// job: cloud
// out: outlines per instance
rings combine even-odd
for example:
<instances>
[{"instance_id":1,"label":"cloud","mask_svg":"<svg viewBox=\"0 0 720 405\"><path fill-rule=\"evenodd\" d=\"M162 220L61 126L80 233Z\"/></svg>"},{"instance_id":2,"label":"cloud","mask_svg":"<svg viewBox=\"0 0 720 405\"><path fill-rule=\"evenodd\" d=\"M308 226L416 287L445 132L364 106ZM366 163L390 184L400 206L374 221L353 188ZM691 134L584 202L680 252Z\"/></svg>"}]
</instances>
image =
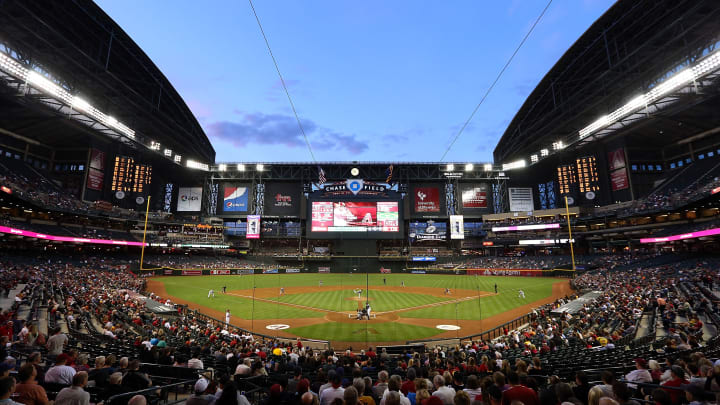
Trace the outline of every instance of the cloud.
<instances>
[{"instance_id":1,"label":"cloud","mask_svg":"<svg viewBox=\"0 0 720 405\"><path fill-rule=\"evenodd\" d=\"M245 113L235 110L242 118L238 121L219 121L208 124L206 128L208 135L212 138L228 142L237 147L245 147L252 144L257 145L270 145L284 146L290 148L305 148L306 144L294 117L290 115L254 113ZM369 147L365 141L359 139L353 134L344 134L321 127L311 120L301 119L302 125L314 150L330 150L345 151L356 154L365 152Z\"/></svg>"}]
</instances>

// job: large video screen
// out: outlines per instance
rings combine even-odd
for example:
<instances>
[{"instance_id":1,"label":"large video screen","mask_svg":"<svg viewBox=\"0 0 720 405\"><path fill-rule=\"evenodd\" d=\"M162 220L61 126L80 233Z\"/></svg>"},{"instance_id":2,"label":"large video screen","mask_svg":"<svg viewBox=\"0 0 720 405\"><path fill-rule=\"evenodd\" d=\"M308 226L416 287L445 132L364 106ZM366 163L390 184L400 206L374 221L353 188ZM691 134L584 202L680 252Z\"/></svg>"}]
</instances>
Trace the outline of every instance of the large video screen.
<instances>
[{"instance_id":1,"label":"large video screen","mask_svg":"<svg viewBox=\"0 0 720 405\"><path fill-rule=\"evenodd\" d=\"M311 201L311 232L368 233L372 232L389 233L396 233L400 231L399 206L398 201Z\"/></svg>"}]
</instances>

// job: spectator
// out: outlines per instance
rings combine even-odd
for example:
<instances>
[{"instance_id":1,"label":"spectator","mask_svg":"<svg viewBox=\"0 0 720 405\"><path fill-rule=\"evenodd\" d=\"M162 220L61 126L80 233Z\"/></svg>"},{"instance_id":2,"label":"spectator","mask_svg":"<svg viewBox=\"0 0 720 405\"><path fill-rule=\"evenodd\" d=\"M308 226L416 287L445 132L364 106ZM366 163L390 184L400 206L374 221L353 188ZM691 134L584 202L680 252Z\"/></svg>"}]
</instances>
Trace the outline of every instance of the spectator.
<instances>
[{"instance_id":1,"label":"spectator","mask_svg":"<svg viewBox=\"0 0 720 405\"><path fill-rule=\"evenodd\" d=\"M23 405L10 399L11 395L15 392L15 380L12 376L8 376L0 378L0 404L5 405Z\"/></svg>"},{"instance_id":2,"label":"spectator","mask_svg":"<svg viewBox=\"0 0 720 405\"><path fill-rule=\"evenodd\" d=\"M90 394L83 389L87 385L88 379L88 374L83 371L75 374L72 380L72 387L63 388L58 394L55 399L54 405L89 405Z\"/></svg>"},{"instance_id":3,"label":"spectator","mask_svg":"<svg viewBox=\"0 0 720 405\"><path fill-rule=\"evenodd\" d=\"M509 389L503 392L502 397L502 405L509 405L514 401L519 401L526 405L540 405L538 395L536 392L529 388L520 384L518 373L513 371L508 374L508 381L510 385Z\"/></svg>"},{"instance_id":4,"label":"spectator","mask_svg":"<svg viewBox=\"0 0 720 405\"><path fill-rule=\"evenodd\" d=\"M68 354L62 353L57 356L54 366L49 369L45 375L44 379L45 383L53 383L65 385L71 385L76 374L76 369L66 365L69 358Z\"/></svg>"},{"instance_id":5,"label":"spectator","mask_svg":"<svg viewBox=\"0 0 720 405\"><path fill-rule=\"evenodd\" d=\"M40 385L36 381L37 372L33 364L26 362L19 370L17 375L19 382L15 388L15 393L18 394L17 401L27 405L47 405L49 402L45 389Z\"/></svg>"},{"instance_id":6,"label":"spectator","mask_svg":"<svg viewBox=\"0 0 720 405\"><path fill-rule=\"evenodd\" d=\"M54 357L60 355L68 342L68 337L63 333L59 327L56 327L53 331L52 336L47 340L48 357Z\"/></svg>"},{"instance_id":7,"label":"spectator","mask_svg":"<svg viewBox=\"0 0 720 405\"><path fill-rule=\"evenodd\" d=\"M344 394L344 389L341 385L342 380L342 376L336 373L332 374L331 386L321 391L319 399L320 401L320 405L330 405L336 398L342 399Z\"/></svg>"},{"instance_id":8,"label":"spectator","mask_svg":"<svg viewBox=\"0 0 720 405\"><path fill-rule=\"evenodd\" d=\"M445 386L445 379L440 375L436 375L433 379L433 383L435 390L432 394L432 396L437 397L441 399L444 405L452 405L454 401L455 394L455 390L453 388Z\"/></svg>"}]
</instances>

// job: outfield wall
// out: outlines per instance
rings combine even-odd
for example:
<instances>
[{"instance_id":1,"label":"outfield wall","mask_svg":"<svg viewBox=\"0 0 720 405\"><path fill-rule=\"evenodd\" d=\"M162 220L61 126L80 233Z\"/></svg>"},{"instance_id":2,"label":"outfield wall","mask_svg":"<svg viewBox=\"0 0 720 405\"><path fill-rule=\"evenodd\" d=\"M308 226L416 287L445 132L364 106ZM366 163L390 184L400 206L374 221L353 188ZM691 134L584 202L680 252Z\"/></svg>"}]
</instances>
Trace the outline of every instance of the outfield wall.
<instances>
[{"instance_id":1,"label":"outfield wall","mask_svg":"<svg viewBox=\"0 0 720 405\"><path fill-rule=\"evenodd\" d=\"M178 269L165 267L161 268L143 269L141 272L139 268L132 269L136 272L147 275L164 276L237 275L270 274L301 274L346 273L366 274L365 270L349 271L328 266L318 266L307 268L239 268L216 269ZM541 270L537 269L481 269L477 268L467 269L452 269L402 268L396 271L388 267L384 271L368 272L370 273L405 274L431 274L493 276L536 277L571 277L575 274L572 270L562 269Z\"/></svg>"}]
</instances>

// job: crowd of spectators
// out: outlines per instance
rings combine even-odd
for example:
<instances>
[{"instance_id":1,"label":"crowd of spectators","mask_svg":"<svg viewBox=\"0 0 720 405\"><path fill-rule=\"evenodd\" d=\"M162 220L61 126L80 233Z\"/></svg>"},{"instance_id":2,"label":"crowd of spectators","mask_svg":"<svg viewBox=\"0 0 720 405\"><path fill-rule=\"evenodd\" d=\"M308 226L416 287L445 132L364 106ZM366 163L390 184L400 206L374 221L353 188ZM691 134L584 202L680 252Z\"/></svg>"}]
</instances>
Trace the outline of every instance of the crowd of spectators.
<instances>
[{"instance_id":1,"label":"crowd of spectators","mask_svg":"<svg viewBox=\"0 0 720 405\"><path fill-rule=\"evenodd\" d=\"M532 311L528 324L515 330L504 330L498 339L466 341L457 346L428 346L422 351L406 350L400 357L372 349L319 350L270 339L262 339L214 320L179 311L176 315L160 315L149 312L139 294L143 289L143 280L121 269L122 265L93 258L35 261L13 259L1 264L4 288L27 284L12 309L2 311L2 334L13 349L30 354L21 362L3 347L4 370L15 373L10 379L0 379L0 401L6 398L23 403L44 403L44 390L54 390L56 403L87 403L91 393L96 400L153 386L151 377L140 370L140 362L185 368L214 369L215 376L204 375L194 382L189 403L246 404L249 399L264 405L287 404L353 405L357 404L474 405L525 404L631 404L630 397L640 398L645 394L659 405L681 404L684 397L699 403L714 400L704 396L703 390L719 392L720 369L711 361L719 355L716 339L709 342L703 335L701 316L717 310L706 297L690 295L677 287L686 283L705 283L717 276L717 270L699 263L691 269L668 266L588 273L575 279L578 288L602 291L602 295L576 313L553 317L549 311L567 302L566 298ZM636 335L640 318L649 311L657 311L667 334L660 351L644 350L645 357L635 359L634 372L604 372L600 376L603 383L590 387L588 375L576 368L569 374L563 372L569 355L578 361L593 358L609 369L617 368L618 358ZM17 307L36 296L38 291L46 292L50 318L67 322L68 334L55 327L46 335L17 319ZM240 380L254 378L268 394L263 400L239 395ZM87 333L102 344L75 345ZM665 384L660 391L637 385L653 382ZM684 391L669 390L672 386L682 387ZM166 302L167 298L153 296L157 301Z\"/></svg>"}]
</instances>

